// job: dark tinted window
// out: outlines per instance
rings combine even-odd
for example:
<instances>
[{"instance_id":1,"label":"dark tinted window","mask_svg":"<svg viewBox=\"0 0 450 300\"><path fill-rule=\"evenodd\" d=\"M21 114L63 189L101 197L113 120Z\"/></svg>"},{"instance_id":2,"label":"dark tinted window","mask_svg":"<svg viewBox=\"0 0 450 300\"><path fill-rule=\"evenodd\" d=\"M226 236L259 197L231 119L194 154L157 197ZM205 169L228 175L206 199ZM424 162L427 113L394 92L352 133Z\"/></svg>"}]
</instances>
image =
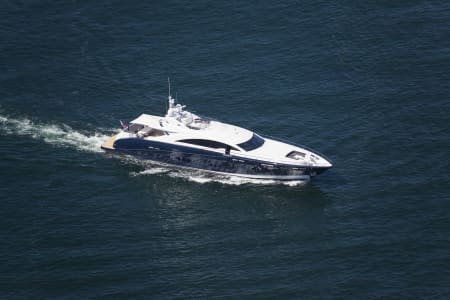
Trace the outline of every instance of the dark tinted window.
<instances>
[{"instance_id":1,"label":"dark tinted window","mask_svg":"<svg viewBox=\"0 0 450 300\"><path fill-rule=\"evenodd\" d=\"M177 141L180 142L187 143L201 146L210 148L219 149L225 149L228 147L233 150L235 150L239 151L239 150L233 147L226 144L210 140L200 139L185 139Z\"/></svg>"},{"instance_id":2,"label":"dark tinted window","mask_svg":"<svg viewBox=\"0 0 450 300\"><path fill-rule=\"evenodd\" d=\"M305 158L306 154L302 152L294 151L292 151L286 155L286 157L298 160L298 159L303 158Z\"/></svg>"},{"instance_id":3,"label":"dark tinted window","mask_svg":"<svg viewBox=\"0 0 450 300\"><path fill-rule=\"evenodd\" d=\"M260 147L264 144L265 140L263 138L256 134L253 134L252 138L249 140L243 143L237 145L246 151L250 151Z\"/></svg>"}]
</instances>

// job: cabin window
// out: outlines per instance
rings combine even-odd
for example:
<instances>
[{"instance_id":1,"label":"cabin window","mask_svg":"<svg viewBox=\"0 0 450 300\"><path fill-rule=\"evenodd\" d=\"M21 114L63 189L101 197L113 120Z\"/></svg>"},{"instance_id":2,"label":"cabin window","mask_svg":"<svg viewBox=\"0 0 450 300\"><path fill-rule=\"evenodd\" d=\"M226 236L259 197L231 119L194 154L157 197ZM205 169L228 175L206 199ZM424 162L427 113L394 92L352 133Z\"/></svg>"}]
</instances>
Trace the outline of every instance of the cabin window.
<instances>
[{"instance_id":1,"label":"cabin window","mask_svg":"<svg viewBox=\"0 0 450 300\"><path fill-rule=\"evenodd\" d=\"M231 146L223 143L210 140L202 139L184 139L182 140L178 140L178 142L181 142L196 145L210 148L219 149L231 149L236 151L240 151L234 147Z\"/></svg>"},{"instance_id":2,"label":"cabin window","mask_svg":"<svg viewBox=\"0 0 450 300\"><path fill-rule=\"evenodd\" d=\"M237 145L246 151L250 151L258 148L262 146L265 142L265 140L257 134L253 133L252 138L249 140L243 143Z\"/></svg>"}]
</instances>

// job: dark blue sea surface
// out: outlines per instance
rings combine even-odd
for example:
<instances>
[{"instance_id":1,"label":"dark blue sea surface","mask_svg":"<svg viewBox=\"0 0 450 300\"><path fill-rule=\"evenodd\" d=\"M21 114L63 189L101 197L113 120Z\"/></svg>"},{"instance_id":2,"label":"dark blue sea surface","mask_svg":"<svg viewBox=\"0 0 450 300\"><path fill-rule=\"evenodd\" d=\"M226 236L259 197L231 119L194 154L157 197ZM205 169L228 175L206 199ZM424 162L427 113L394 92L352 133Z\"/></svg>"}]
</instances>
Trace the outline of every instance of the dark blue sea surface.
<instances>
[{"instance_id":1,"label":"dark blue sea surface","mask_svg":"<svg viewBox=\"0 0 450 300\"><path fill-rule=\"evenodd\" d=\"M0 18L0 298L5 299L357 299L450 299L450 2L444 1L148 1L6 0L1 3ZM334 168L306 183L291 184L212 178L204 174L168 169L105 153L98 147L119 128L119 119L130 121L141 113L164 114L170 75L173 96L197 113L311 147L333 159Z\"/></svg>"}]
</instances>

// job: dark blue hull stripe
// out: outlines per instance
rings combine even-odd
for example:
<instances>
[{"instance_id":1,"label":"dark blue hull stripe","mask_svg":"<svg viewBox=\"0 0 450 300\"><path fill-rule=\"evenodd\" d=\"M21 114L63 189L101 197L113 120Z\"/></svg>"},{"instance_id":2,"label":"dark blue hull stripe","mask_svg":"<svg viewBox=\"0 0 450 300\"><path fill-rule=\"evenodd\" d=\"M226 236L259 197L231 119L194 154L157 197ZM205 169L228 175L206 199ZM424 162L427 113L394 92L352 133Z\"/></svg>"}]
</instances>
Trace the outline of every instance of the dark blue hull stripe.
<instances>
[{"instance_id":1,"label":"dark blue hull stripe","mask_svg":"<svg viewBox=\"0 0 450 300\"><path fill-rule=\"evenodd\" d=\"M151 141L133 138L127 139L119 139L114 144L115 152L129 154L144 159L174 165L217 172L225 173L260 176L292 176L317 175L329 168L313 168L306 166L302 166L282 164L275 164L267 161L263 161L228 155L215 152L178 145L155 141Z\"/></svg>"}]
</instances>

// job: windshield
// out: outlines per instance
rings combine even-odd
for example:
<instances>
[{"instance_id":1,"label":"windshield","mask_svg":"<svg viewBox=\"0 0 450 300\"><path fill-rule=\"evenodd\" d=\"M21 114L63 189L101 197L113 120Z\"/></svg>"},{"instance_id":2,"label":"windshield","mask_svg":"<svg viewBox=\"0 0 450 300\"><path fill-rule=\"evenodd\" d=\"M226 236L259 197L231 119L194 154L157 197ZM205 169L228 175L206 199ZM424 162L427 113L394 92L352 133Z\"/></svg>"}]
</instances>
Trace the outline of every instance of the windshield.
<instances>
[{"instance_id":1,"label":"windshield","mask_svg":"<svg viewBox=\"0 0 450 300\"><path fill-rule=\"evenodd\" d=\"M256 134L253 134L252 138L249 140L243 143L237 145L246 151L250 151L256 149L260 147L264 144L265 140L263 138Z\"/></svg>"}]
</instances>

